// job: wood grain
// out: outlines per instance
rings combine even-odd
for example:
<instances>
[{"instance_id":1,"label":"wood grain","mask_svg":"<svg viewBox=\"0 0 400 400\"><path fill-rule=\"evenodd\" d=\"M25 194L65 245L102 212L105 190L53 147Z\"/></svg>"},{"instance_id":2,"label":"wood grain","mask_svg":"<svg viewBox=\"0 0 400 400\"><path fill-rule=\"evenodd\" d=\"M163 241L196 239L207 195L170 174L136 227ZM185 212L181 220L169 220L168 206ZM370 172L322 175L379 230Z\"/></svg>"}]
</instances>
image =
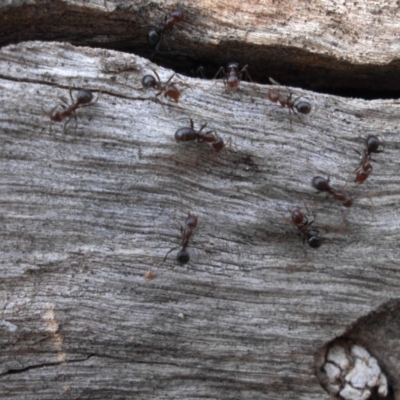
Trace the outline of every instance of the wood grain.
<instances>
[{"instance_id":1,"label":"wood grain","mask_svg":"<svg viewBox=\"0 0 400 400\"><path fill-rule=\"evenodd\" d=\"M0 5L1 45L27 40L67 41L76 45L104 47L130 52L149 58L154 51L147 44L147 33L151 27L159 28L171 11L178 7L185 11L185 21L172 29L159 53L152 58L158 63L190 76L201 64L207 67L207 76L212 77L217 68L232 60L249 65L252 78L259 83L268 83L268 76L291 85L321 92L373 98L386 97L399 98L400 82L398 77L399 61L399 41L400 31L398 25L399 6L396 0L360 1L355 2L331 0L312 2L294 2L284 3L273 0L256 0L180 1L162 0L156 1L142 0L128 1L96 0L76 1L72 0L44 2L39 0L26 2L13 0Z\"/></svg>"},{"instance_id":2,"label":"wood grain","mask_svg":"<svg viewBox=\"0 0 400 400\"><path fill-rule=\"evenodd\" d=\"M57 43L29 42L0 49L1 264L1 391L5 399L56 399L220 398L229 399L328 399L314 374L314 356L318 349L384 303L399 298L399 140L397 132L400 114L398 101L348 99L282 87L308 99L314 108L311 115L297 118L267 99L269 87L241 81L239 91L227 92L221 81L209 81L180 77L176 80L185 84L179 105L162 98L164 107L154 101L154 92L141 90L141 77L155 68L164 81L173 73L137 56L106 50ZM288 221L291 209L323 199L310 185L313 175L329 175L333 186L339 188L349 181L345 190L357 200L349 211L329 199L314 206L318 217L314 224L326 239L319 250L305 249ZM60 95L69 100L68 89L88 88L100 95L97 104L77 111L78 125L75 138L73 122L64 136L62 124L50 124L42 110L58 104ZM198 128L204 121L231 145L218 154L203 143L175 143L173 136L177 128L187 126L190 117ZM353 149L362 151L365 136L376 134L384 141L384 152L376 155L373 172L364 185L352 184L359 158ZM199 216L199 227L190 245L191 262L186 266L177 266L175 250L162 265L166 251L179 244L180 229L189 211ZM400 360L394 353L389 361L373 354L388 367L392 380L399 376ZM385 349L385 333L396 327L395 317L379 339L362 341L372 349L376 340ZM155 279L146 280L145 272L152 270Z\"/></svg>"}]
</instances>

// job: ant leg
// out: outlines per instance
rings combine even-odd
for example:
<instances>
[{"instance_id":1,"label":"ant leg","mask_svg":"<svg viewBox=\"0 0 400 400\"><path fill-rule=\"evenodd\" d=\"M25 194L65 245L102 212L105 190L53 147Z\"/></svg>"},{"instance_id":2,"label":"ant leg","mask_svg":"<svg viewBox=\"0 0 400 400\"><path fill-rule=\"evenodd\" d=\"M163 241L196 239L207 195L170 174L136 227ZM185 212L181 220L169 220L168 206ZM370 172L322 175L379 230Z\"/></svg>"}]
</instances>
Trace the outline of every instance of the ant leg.
<instances>
[{"instance_id":1,"label":"ant leg","mask_svg":"<svg viewBox=\"0 0 400 400\"><path fill-rule=\"evenodd\" d=\"M351 149L354 151L358 154L359 154L361 158L363 155L362 153L355 149Z\"/></svg>"},{"instance_id":2,"label":"ant leg","mask_svg":"<svg viewBox=\"0 0 400 400\"><path fill-rule=\"evenodd\" d=\"M155 95L154 100L154 101L162 106L165 117L167 115L165 109L164 105L158 97L158 96L162 94L162 91L161 91Z\"/></svg>"},{"instance_id":3,"label":"ant leg","mask_svg":"<svg viewBox=\"0 0 400 400\"><path fill-rule=\"evenodd\" d=\"M69 87L69 91L71 102L71 104L74 104L75 102L72 95L72 89L73 88Z\"/></svg>"},{"instance_id":4,"label":"ant leg","mask_svg":"<svg viewBox=\"0 0 400 400\"><path fill-rule=\"evenodd\" d=\"M279 86L280 86L282 85L271 77L269 77L270 82L274 85Z\"/></svg>"},{"instance_id":5,"label":"ant leg","mask_svg":"<svg viewBox=\"0 0 400 400\"><path fill-rule=\"evenodd\" d=\"M175 75L178 75L175 73L174 72L171 76L163 85L165 85L166 88L167 86L171 80ZM158 80L158 82L160 85L161 87L161 83L162 83L160 78L156 70L153 69L153 71L155 74Z\"/></svg>"},{"instance_id":6,"label":"ant leg","mask_svg":"<svg viewBox=\"0 0 400 400\"><path fill-rule=\"evenodd\" d=\"M154 69L152 69L156 76L158 80L158 83L161 84L161 80L156 70Z\"/></svg>"},{"instance_id":7,"label":"ant leg","mask_svg":"<svg viewBox=\"0 0 400 400\"><path fill-rule=\"evenodd\" d=\"M63 134L66 134L66 127L70 122L72 119L73 117L75 120L75 136L76 138L77 123L77 119L75 111L74 112L73 110L72 115L64 124L63 130Z\"/></svg>"},{"instance_id":8,"label":"ant leg","mask_svg":"<svg viewBox=\"0 0 400 400\"><path fill-rule=\"evenodd\" d=\"M340 191L344 190L346 187L349 181L350 177L351 176L349 176L346 181L344 185L340 188Z\"/></svg>"},{"instance_id":9,"label":"ant leg","mask_svg":"<svg viewBox=\"0 0 400 400\"><path fill-rule=\"evenodd\" d=\"M160 52L159 51L163 38L163 34L164 33L160 32L160 37L155 48L154 53Z\"/></svg>"},{"instance_id":10,"label":"ant leg","mask_svg":"<svg viewBox=\"0 0 400 400\"><path fill-rule=\"evenodd\" d=\"M166 82L165 84L168 85L172 78L176 75L178 74L174 73Z\"/></svg>"},{"instance_id":11,"label":"ant leg","mask_svg":"<svg viewBox=\"0 0 400 400\"><path fill-rule=\"evenodd\" d=\"M200 134L205 127L207 126L207 122L205 123L201 126L199 131L198 132L199 137L200 135ZM208 133L207 131L206 135ZM193 125L192 128L193 130Z\"/></svg>"},{"instance_id":12,"label":"ant leg","mask_svg":"<svg viewBox=\"0 0 400 400\"><path fill-rule=\"evenodd\" d=\"M290 123L291 131L293 131L292 119L291 112L292 114L292 110L289 106L288 110L289 108L289 119ZM294 114L294 111L293 112Z\"/></svg>"},{"instance_id":13,"label":"ant leg","mask_svg":"<svg viewBox=\"0 0 400 400\"><path fill-rule=\"evenodd\" d=\"M205 70L203 66L202 65L198 67L196 71L197 75L197 77L199 77L205 79L206 79L205 74Z\"/></svg>"},{"instance_id":14,"label":"ant leg","mask_svg":"<svg viewBox=\"0 0 400 400\"><path fill-rule=\"evenodd\" d=\"M75 124L74 135L76 138L77 132L77 117L75 112L74 111L73 116L75 120Z\"/></svg>"},{"instance_id":15,"label":"ant leg","mask_svg":"<svg viewBox=\"0 0 400 400\"><path fill-rule=\"evenodd\" d=\"M165 256L160 265L161 266L165 261L169 254L173 251L179 248L181 246L177 246L173 248L168 251Z\"/></svg>"},{"instance_id":16,"label":"ant leg","mask_svg":"<svg viewBox=\"0 0 400 400\"><path fill-rule=\"evenodd\" d=\"M293 111L293 114L296 115L301 123L305 124L304 120L302 118L298 112Z\"/></svg>"},{"instance_id":17,"label":"ant leg","mask_svg":"<svg viewBox=\"0 0 400 400\"><path fill-rule=\"evenodd\" d=\"M66 130L66 126L68 125L72 118L72 116L64 123L63 130L63 134L67 134Z\"/></svg>"},{"instance_id":18,"label":"ant leg","mask_svg":"<svg viewBox=\"0 0 400 400\"><path fill-rule=\"evenodd\" d=\"M250 82L254 83L254 82L249 74L247 70L248 66L249 65L245 65L239 73L238 75L240 75L244 73L250 81Z\"/></svg>"},{"instance_id":19,"label":"ant leg","mask_svg":"<svg viewBox=\"0 0 400 400\"><path fill-rule=\"evenodd\" d=\"M52 113L53 111L57 106L50 110L51 111L46 111L43 107L43 106L41 107L44 114L50 118ZM49 135L50 134L52 133L52 129L53 121L50 119Z\"/></svg>"},{"instance_id":20,"label":"ant leg","mask_svg":"<svg viewBox=\"0 0 400 400\"><path fill-rule=\"evenodd\" d=\"M222 72L224 77L226 76L226 73L224 67L220 67L220 68L215 75L213 79L213 80L218 78L217 77L219 74L220 76L221 71Z\"/></svg>"},{"instance_id":21,"label":"ant leg","mask_svg":"<svg viewBox=\"0 0 400 400\"><path fill-rule=\"evenodd\" d=\"M96 100L90 103L90 104L94 105L93 104L97 103L97 102L99 99L103 90L103 87L101 87L98 93Z\"/></svg>"}]
</instances>

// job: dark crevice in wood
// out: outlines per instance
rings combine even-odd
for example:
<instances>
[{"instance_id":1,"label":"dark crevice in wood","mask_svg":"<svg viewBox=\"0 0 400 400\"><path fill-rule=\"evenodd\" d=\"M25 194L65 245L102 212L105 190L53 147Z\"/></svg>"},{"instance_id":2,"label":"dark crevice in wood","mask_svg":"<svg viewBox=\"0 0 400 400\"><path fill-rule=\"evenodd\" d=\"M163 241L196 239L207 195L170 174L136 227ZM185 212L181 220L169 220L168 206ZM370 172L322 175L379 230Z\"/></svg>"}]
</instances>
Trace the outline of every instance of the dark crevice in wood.
<instances>
[{"instance_id":1,"label":"dark crevice in wood","mask_svg":"<svg viewBox=\"0 0 400 400\"><path fill-rule=\"evenodd\" d=\"M149 21L154 21L154 26L160 23L169 10L161 10L157 3L140 0L133 4L125 1L119 2L117 8L111 12L101 11L86 7L77 7L58 1L42 2L36 5L27 5L9 8L1 14L0 24L2 28L0 39L0 46L30 40L65 41L76 45L112 49L137 54L165 67L170 68L179 73L190 76L197 76L196 70L203 65L206 78L212 79L219 67L234 59L242 65L248 64L251 77L256 82L263 84L269 83L270 76L286 86L300 87L318 92L370 99L400 97L400 78L398 72L400 60L384 65L354 65L348 62L321 55L316 55L296 47L270 46L266 47L243 43L229 37L218 45L203 44L207 41L199 35L199 28L195 25L200 17L197 9L185 10L186 21L166 35L158 53L153 55L153 50L147 42L147 33L151 26Z\"/></svg>"},{"instance_id":2,"label":"dark crevice in wood","mask_svg":"<svg viewBox=\"0 0 400 400\"><path fill-rule=\"evenodd\" d=\"M47 367L65 365L73 363L83 362L88 360L89 359L94 356L96 356L96 354L91 354L86 357L81 359L77 359L65 361L61 361L48 363L43 363L35 365L31 365L23 368L17 369L10 369L0 374L0 376L5 376L7 375L23 373L31 370L36 369Z\"/></svg>"},{"instance_id":3,"label":"dark crevice in wood","mask_svg":"<svg viewBox=\"0 0 400 400\"><path fill-rule=\"evenodd\" d=\"M21 79L15 78L11 75L0 74L0 79L5 80L35 84L48 85L67 90L71 89L74 91L80 89L79 87L73 87L62 85L55 83L54 84L48 81L31 79ZM90 89L94 93L98 93L99 97L103 94L118 98L139 101L152 101L159 104L160 100L155 96L143 97L134 97L126 96L117 92L106 91L101 89L99 90Z\"/></svg>"}]
</instances>

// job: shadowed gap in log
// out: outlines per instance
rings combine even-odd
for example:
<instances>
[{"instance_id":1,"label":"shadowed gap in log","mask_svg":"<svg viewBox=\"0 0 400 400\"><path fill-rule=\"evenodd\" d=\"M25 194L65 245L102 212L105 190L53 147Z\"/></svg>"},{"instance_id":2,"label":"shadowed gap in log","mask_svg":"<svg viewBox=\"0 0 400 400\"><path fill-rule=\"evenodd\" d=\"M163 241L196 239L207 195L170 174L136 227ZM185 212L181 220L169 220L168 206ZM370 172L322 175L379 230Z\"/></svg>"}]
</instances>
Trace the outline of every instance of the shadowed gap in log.
<instances>
[{"instance_id":1,"label":"shadowed gap in log","mask_svg":"<svg viewBox=\"0 0 400 400\"><path fill-rule=\"evenodd\" d=\"M147 35L150 29L162 26L164 20L173 10L170 5L164 7L159 3L142 0L136 2L122 1L116 5L110 1L98 6L79 6L66 2L55 1L30 5L16 5L0 9L0 23L2 27L0 46L27 40L67 41L75 45L100 47L133 53L149 59L160 65L174 70L178 73L190 76L196 76L196 71L202 65L205 78L212 79L219 67L233 60L242 65L248 64L250 74L255 82L265 84L270 76L285 85L298 87L319 92L370 99L377 98L393 98L400 97L400 78L398 74L399 59L384 65L357 65L345 60L309 51L296 44L259 45L244 41L240 37L224 33L225 26L218 21L218 15L213 15L193 4L182 4L186 19L165 35L157 52L148 44ZM203 25L214 26L216 36L219 40L211 40L201 34Z\"/></svg>"}]
</instances>

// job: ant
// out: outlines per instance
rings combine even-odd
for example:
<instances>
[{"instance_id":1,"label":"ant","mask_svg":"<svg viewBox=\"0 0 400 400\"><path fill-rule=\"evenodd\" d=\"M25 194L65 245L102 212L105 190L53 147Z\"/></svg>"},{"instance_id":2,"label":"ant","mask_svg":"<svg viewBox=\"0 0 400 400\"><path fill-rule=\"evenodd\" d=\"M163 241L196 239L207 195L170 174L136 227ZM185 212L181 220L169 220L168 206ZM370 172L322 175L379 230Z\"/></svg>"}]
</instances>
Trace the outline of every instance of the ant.
<instances>
[{"instance_id":1,"label":"ant","mask_svg":"<svg viewBox=\"0 0 400 400\"><path fill-rule=\"evenodd\" d=\"M158 52L163 39L164 33L172 29L175 24L183 21L184 17L184 14L182 10L174 10L169 17L165 15L165 21L162 27L159 29L152 28L148 33L148 41L150 45L155 47L155 52Z\"/></svg>"},{"instance_id":2,"label":"ant","mask_svg":"<svg viewBox=\"0 0 400 400\"><path fill-rule=\"evenodd\" d=\"M312 186L319 191L324 192L326 192L339 202L345 207L350 208L353 204L353 200L351 197L347 196L343 193L335 190L329 185L330 178L326 179L322 177L318 176L317 176L312 179Z\"/></svg>"},{"instance_id":3,"label":"ant","mask_svg":"<svg viewBox=\"0 0 400 400\"><path fill-rule=\"evenodd\" d=\"M79 90L76 101L75 102L72 96L72 90L70 89L69 91L72 104L67 107L63 105L55 106L51 111L47 111L42 108L43 112L49 117L51 121L56 122L61 122L65 118L70 117L64 124L63 132L66 133L66 127L71 120L73 116L76 122L75 129L76 132L77 123L76 110L79 108L85 107L93 104L98 101L98 97L92 104L93 95L90 90L84 89Z\"/></svg>"},{"instance_id":4,"label":"ant","mask_svg":"<svg viewBox=\"0 0 400 400\"><path fill-rule=\"evenodd\" d=\"M175 133L175 140L178 142L196 141L210 143L214 150L217 152L221 151L225 145L223 139L218 136L215 131L210 131L203 133L202 130L207 126L207 122L201 126L200 130L196 132L194 129L193 121L190 117L190 127L180 128Z\"/></svg>"},{"instance_id":5,"label":"ant","mask_svg":"<svg viewBox=\"0 0 400 400\"><path fill-rule=\"evenodd\" d=\"M249 80L253 82L247 70L248 66L249 65L245 65L239 72L239 63L234 61L227 63L227 73L222 65L214 77L215 80L222 71L224 85L230 89L237 89L242 78L243 73L245 73Z\"/></svg>"},{"instance_id":6,"label":"ant","mask_svg":"<svg viewBox=\"0 0 400 400\"><path fill-rule=\"evenodd\" d=\"M181 93L177 88L174 83L169 83L176 74L174 73L166 82L162 82L157 72L154 69L154 72L157 78L152 75L145 75L142 79L142 85L145 89L152 88L159 91L156 95L156 100L160 94L164 92L165 97L178 103L180 98Z\"/></svg>"},{"instance_id":7,"label":"ant","mask_svg":"<svg viewBox=\"0 0 400 400\"><path fill-rule=\"evenodd\" d=\"M309 229L310 226L314 221L309 222L308 218L301 212L299 208L295 208L291 213L291 221L293 225L297 228L299 234L303 240L303 244L307 243L311 248L319 248L321 245L323 240L318 235L319 231L315 229Z\"/></svg>"},{"instance_id":8,"label":"ant","mask_svg":"<svg viewBox=\"0 0 400 400\"><path fill-rule=\"evenodd\" d=\"M198 221L198 217L189 213L185 221L185 226L183 229L181 226L182 240L182 249L178 253L177 257L177 261L181 264L187 264L190 260L190 255L186 249L189 245L189 241L194 231L197 226ZM167 257L169 253L178 248L180 246L173 248L164 256L163 263Z\"/></svg>"},{"instance_id":9,"label":"ant","mask_svg":"<svg viewBox=\"0 0 400 400\"><path fill-rule=\"evenodd\" d=\"M361 160L360 165L356 170L357 172L355 180L356 183L361 184L366 180L373 169L371 164L372 158L372 153L379 153L383 150L378 150L380 143L379 139L375 136L371 135L366 138L366 147L362 156L362 160ZM361 153L356 150L359 154Z\"/></svg>"},{"instance_id":10,"label":"ant","mask_svg":"<svg viewBox=\"0 0 400 400\"><path fill-rule=\"evenodd\" d=\"M310 103L304 100L302 101L296 101L300 99L300 97L293 100L291 91L288 95L283 95L279 93L276 89L271 89L268 93L268 98L271 102L278 103L284 108L289 108L289 113L290 117L292 112L300 117L298 113L306 115L310 113L312 108ZM270 77L269 79L272 84L279 86L282 86L276 81Z\"/></svg>"}]
</instances>

